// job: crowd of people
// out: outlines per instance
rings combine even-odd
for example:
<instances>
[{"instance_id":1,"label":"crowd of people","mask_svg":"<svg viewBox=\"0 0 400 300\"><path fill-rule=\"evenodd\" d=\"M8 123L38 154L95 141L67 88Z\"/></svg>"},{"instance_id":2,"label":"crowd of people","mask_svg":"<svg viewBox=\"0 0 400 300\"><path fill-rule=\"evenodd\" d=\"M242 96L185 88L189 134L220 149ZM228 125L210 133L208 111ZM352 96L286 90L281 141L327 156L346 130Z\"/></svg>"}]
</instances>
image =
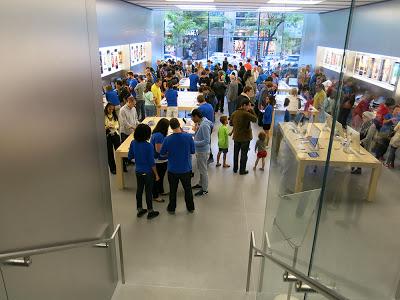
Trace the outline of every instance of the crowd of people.
<instances>
[{"instance_id":1,"label":"crowd of people","mask_svg":"<svg viewBox=\"0 0 400 300\"><path fill-rule=\"evenodd\" d=\"M216 167L230 168L227 158L229 147L229 137L232 136L234 146L233 155L233 172L245 175L249 173L247 166L248 154L253 136L251 123L257 124L261 127L255 147L257 158L253 169L256 170L261 160L260 170L264 170L270 139L279 81L282 76L279 71L266 74L256 60L253 64L249 59L245 64L231 65L226 58L222 64L213 64L210 60L205 67L201 62L191 63L157 61L157 69L147 67L143 76L127 72L127 78L115 81L115 90L110 86L106 86L105 93L108 102L105 108L105 124L110 172L116 174L114 152L129 135L134 134L134 139L131 143L128 158L124 160L123 167L127 172L127 166L134 159L136 165L138 218L145 215L150 219L157 217L159 213L153 210L152 201L164 202L161 196L166 196L163 181L168 173L169 195L168 213L174 214L176 207L176 193L180 181L185 192L186 209L191 213L195 210L192 190L197 190L194 196L203 196L208 194L208 165L214 161L211 149L211 136L216 126L216 115L219 114L220 124L218 130L218 151ZM289 112L289 107L294 107L302 119L324 122L327 113L332 115L337 111L339 121L344 128L350 124L360 131L363 146L374 153L380 160L389 151L385 165L392 169L394 165L395 153L400 143L400 109L391 98L387 98L374 113L372 103L375 97L366 92L356 104L356 96L359 92L351 79L347 79L341 87L338 82L328 80L322 70L317 67L313 73L307 65L298 71L298 88L293 88L284 101L284 121L289 122L293 117ZM180 80L185 77L189 78L190 84L189 91L198 92L198 108L191 112L194 134L185 133L178 118L178 91L180 87ZM141 123L146 117L160 116L161 101L164 97L167 101L167 109L166 118L161 118L152 132L148 125ZM192 187L191 181L193 176L192 155L196 157L197 169L199 173L199 182ZM145 193L147 209L142 206L142 193ZM335 105L339 87L341 96L339 105ZM301 103L299 96L305 100L304 108L300 111ZM362 171L356 167L352 172L356 174ZM224 115L224 108L228 106L228 115ZM173 133L168 135L169 127ZM316 111L309 110L312 106Z\"/></svg>"}]
</instances>

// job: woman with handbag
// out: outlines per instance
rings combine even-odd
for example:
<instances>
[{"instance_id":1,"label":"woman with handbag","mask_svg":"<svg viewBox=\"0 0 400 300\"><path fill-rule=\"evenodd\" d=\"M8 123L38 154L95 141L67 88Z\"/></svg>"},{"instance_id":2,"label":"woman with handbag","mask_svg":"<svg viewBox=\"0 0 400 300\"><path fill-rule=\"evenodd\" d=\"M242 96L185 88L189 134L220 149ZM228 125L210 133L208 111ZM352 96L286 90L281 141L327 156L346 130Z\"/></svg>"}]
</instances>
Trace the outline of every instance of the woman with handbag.
<instances>
[{"instance_id":1,"label":"woman with handbag","mask_svg":"<svg viewBox=\"0 0 400 300\"><path fill-rule=\"evenodd\" d=\"M105 119L105 127L107 140L108 162L111 174L116 174L116 165L114 155L114 151L116 151L120 145L121 141L120 136L118 131L119 129L119 123L117 114L115 110L115 106L109 102L104 109Z\"/></svg>"}]
</instances>

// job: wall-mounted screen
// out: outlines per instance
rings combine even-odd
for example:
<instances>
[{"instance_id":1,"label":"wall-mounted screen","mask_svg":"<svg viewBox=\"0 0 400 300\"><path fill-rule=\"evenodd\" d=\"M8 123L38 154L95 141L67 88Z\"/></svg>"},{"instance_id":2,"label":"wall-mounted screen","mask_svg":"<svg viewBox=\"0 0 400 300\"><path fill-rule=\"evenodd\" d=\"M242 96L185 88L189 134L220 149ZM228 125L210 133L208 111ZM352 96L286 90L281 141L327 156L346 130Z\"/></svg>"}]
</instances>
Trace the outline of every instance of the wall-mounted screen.
<instances>
[{"instance_id":1,"label":"wall-mounted screen","mask_svg":"<svg viewBox=\"0 0 400 300\"><path fill-rule=\"evenodd\" d=\"M397 82L397 80L400 74L400 62L396 62L393 67L392 75L390 80L390 84L393 85L395 85Z\"/></svg>"},{"instance_id":2,"label":"wall-mounted screen","mask_svg":"<svg viewBox=\"0 0 400 300\"><path fill-rule=\"evenodd\" d=\"M107 47L99 48L100 63L101 69L101 76L103 77L111 74L121 70L125 67L123 63L123 53L121 49L121 46L114 46L110 47Z\"/></svg>"},{"instance_id":3,"label":"wall-mounted screen","mask_svg":"<svg viewBox=\"0 0 400 300\"><path fill-rule=\"evenodd\" d=\"M130 44L129 49L130 47L130 63L131 67L151 60L151 42L146 42L144 43L138 43Z\"/></svg>"}]
</instances>

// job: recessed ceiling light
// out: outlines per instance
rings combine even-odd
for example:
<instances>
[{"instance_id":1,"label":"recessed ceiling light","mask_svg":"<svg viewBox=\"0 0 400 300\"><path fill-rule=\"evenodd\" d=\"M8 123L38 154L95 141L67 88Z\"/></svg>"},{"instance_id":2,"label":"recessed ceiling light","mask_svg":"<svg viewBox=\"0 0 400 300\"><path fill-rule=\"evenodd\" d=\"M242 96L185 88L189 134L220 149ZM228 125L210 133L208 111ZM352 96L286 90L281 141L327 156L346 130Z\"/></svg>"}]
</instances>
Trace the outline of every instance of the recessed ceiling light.
<instances>
[{"instance_id":1,"label":"recessed ceiling light","mask_svg":"<svg viewBox=\"0 0 400 300\"><path fill-rule=\"evenodd\" d=\"M177 5L175 6L182 10L196 10L205 11L216 10L216 6L208 5Z\"/></svg>"},{"instance_id":2,"label":"recessed ceiling light","mask_svg":"<svg viewBox=\"0 0 400 300\"><path fill-rule=\"evenodd\" d=\"M211 3L215 1L213 0L194 0L190 1L184 0L164 0L167 2L184 2L188 3L186 2L201 3L199 2L204 3Z\"/></svg>"},{"instance_id":3,"label":"recessed ceiling light","mask_svg":"<svg viewBox=\"0 0 400 300\"><path fill-rule=\"evenodd\" d=\"M269 3L274 4L287 4L294 5L292 4L303 5L313 5L318 4L324 1L325 0L269 0L268 4Z\"/></svg>"},{"instance_id":4,"label":"recessed ceiling light","mask_svg":"<svg viewBox=\"0 0 400 300\"><path fill-rule=\"evenodd\" d=\"M300 7L261 7L257 10L263 12L289 12L299 10L302 8Z\"/></svg>"}]
</instances>

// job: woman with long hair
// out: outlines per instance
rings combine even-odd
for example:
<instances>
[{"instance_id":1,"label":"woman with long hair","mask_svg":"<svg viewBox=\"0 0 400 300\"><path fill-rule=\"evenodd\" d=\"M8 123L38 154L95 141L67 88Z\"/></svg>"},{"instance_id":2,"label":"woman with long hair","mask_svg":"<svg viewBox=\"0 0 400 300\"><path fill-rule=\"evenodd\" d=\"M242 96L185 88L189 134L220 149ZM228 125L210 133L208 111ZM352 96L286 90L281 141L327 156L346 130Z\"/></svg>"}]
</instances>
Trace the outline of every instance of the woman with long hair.
<instances>
[{"instance_id":1,"label":"woman with long hair","mask_svg":"<svg viewBox=\"0 0 400 300\"><path fill-rule=\"evenodd\" d=\"M136 190L137 210L137 217L143 217L147 212L147 219L152 219L158 216L159 212L153 210L153 204L152 202L153 198L152 193L154 182L160 180L155 165L153 146L148 142L151 136L151 130L149 126L145 124L139 124L134 133L134 140L131 142L128 155L128 160L135 159L136 165L137 191ZM145 192L145 194L147 209L143 208L142 200L143 192Z\"/></svg>"},{"instance_id":2,"label":"woman with long hair","mask_svg":"<svg viewBox=\"0 0 400 300\"><path fill-rule=\"evenodd\" d=\"M119 132L118 133L119 127L119 123L117 114L115 110L115 106L111 103L107 103L104 110L105 118L105 128L107 140L108 162L111 174L116 174L116 167L114 155L114 151L116 151L120 145L121 142Z\"/></svg>"},{"instance_id":3,"label":"woman with long hair","mask_svg":"<svg viewBox=\"0 0 400 300\"><path fill-rule=\"evenodd\" d=\"M168 195L165 193L163 184L165 173L166 175L168 161L167 157L160 156L160 151L165 138L167 137L170 123L168 119L163 118L159 120L156 126L153 130L153 133L150 142L153 145L156 162L156 167L160 180L154 182L153 189L153 200L159 202L164 202L164 200L160 198L160 195Z\"/></svg>"}]
</instances>

